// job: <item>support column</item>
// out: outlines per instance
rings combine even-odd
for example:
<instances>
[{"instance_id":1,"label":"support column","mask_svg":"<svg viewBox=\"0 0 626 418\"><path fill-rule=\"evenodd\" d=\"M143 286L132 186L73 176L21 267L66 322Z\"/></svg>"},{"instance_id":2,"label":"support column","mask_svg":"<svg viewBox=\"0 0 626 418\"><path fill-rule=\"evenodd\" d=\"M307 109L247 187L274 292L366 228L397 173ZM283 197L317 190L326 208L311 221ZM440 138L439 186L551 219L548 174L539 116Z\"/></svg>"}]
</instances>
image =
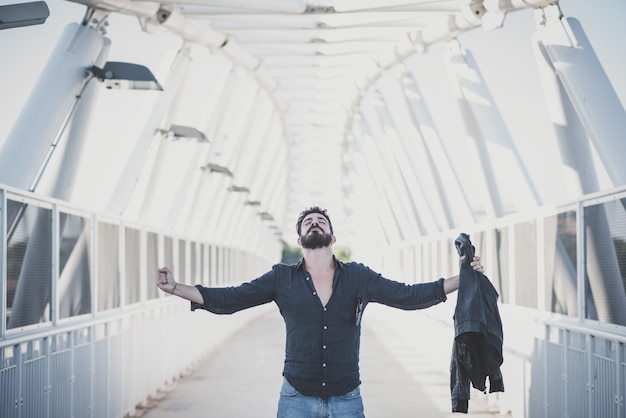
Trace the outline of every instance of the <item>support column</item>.
<instances>
[{"instance_id":1,"label":"support column","mask_svg":"<svg viewBox=\"0 0 626 418\"><path fill-rule=\"evenodd\" d=\"M135 139L135 145L113 192L107 208L108 212L115 215L128 215L127 210L133 194L137 192L137 187L143 174L147 173L149 158L154 158L156 149L152 151L150 146L155 145L157 149L161 144L155 144L156 136L162 136L158 132L170 114L171 108L177 96L179 86L186 72L177 70L177 63L184 61L180 59L174 63L167 80L155 103L139 137ZM185 69L184 64L180 68Z\"/></svg>"},{"instance_id":2,"label":"support column","mask_svg":"<svg viewBox=\"0 0 626 418\"><path fill-rule=\"evenodd\" d=\"M105 45L105 39L95 28L74 23L66 27L41 74L39 79L0 151L0 182L24 190L30 189L51 148L52 143L63 126L75 105L79 94L88 76L87 69L95 63Z\"/></svg>"},{"instance_id":3,"label":"support column","mask_svg":"<svg viewBox=\"0 0 626 418\"><path fill-rule=\"evenodd\" d=\"M162 134L157 134L154 161L146 169L146 183L145 193L137 197L140 201L139 208L136 218L141 217L142 221L152 224L159 224L164 220L170 207L180 207L180 200L175 198L168 202L164 201L159 194L164 184L168 184L173 188L170 182L166 181L170 173L168 167L164 164L165 156L169 153L172 146L176 146ZM175 110L175 106L182 85L189 72L191 59L188 46L183 46L179 51L172 65L166 87L177 95L171 99L172 107L165 112L161 125L165 131L170 127L171 116ZM196 161L202 152L195 152L195 159L186 168L188 173L199 165ZM180 184L175 193L177 197L188 188L189 181L185 181ZM176 171L182 171L186 167L176 167ZM196 144L200 148L207 144ZM168 189L168 193L173 191Z\"/></svg>"},{"instance_id":4,"label":"support column","mask_svg":"<svg viewBox=\"0 0 626 418\"><path fill-rule=\"evenodd\" d=\"M523 209L530 204L535 207L541 204L541 200L515 146L488 88L470 52L463 49L456 40L447 44L447 51L452 73L458 86L458 102L468 136L474 139L483 175L483 180L488 192L488 203L487 214L495 217L501 217L508 213Z\"/></svg>"},{"instance_id":5,"label":"support column","mask_svg":"<svg viewBox=\"0 0 626 418\"><path fill-rule=\"evenodd\" d=\"M420 89L413 71L409 70L405 75L409 80L403 85L406 92L403 96L409 109L411 120L418 131L425 150L433 161L432 175L437 186L443 208L448 229L453 229L459 225L477 222L469 200L467 191L463 188L457 172L453 168L450 157L436 128L430 112Z\"/></svg>"},{"instance_id":6,"label":"support column","mask_svg":"<svg viewBox=\"0 0 626 418\"><path fill-rule=\"evenodd\" d=\"M598 61L579 23L574 19L564 19L557 6L549 6L538 11L538 28L533 37L538 65L549 111L561 153L565 184L572 199L600 190L597 172L592 156L592 140L613 182L619 184L626 184L626 169L620 161L626 151L626 145L618 133L626 129L626 115ZM585 216L585 231L578 230L579 234L585 233L586 265L579 263L579 269L585 268L586 277L592 292L586 295L587 300L593 300L600 321L622 325L626 325L626 297L606 212L602 205L594 205L578 215ZM578 292L584 292L584 280L579 280Z\"/></svg>"},{"instance_id":7,"label":"support column","mask_svg":"<svg viewBox=\"0 0 626 418\"><path fill-rule=\"evenodd\" d=\"M94 27L70 24L65 29L26 104L0 152L0 181L23 190L33 190L52 152L78 104L82 94L86 94L86 110L94 97L93 90L83 89L88 79L87 68L102 61L108 51L108 41ZM51 293L54 274L52 274L50 221L39 212L32 226L16 291L8 327L13 328L38 323L43 317L49 298L58 297ZM69 165L61 168L56 179L50 179L52 190L56 197L67 199L71 193L72 185L59 183L73 172L80 156L80 151L67 146L63 159ZM79 148L84 139L79 137L84 128L84 124L78 123L68 138ZM39 262L32 262L33 258L38 258ZM33 299L35 294L43 297ZM78 112L85 118L89 115ZM42 260L42 254L46 255L46 260ZM19 215L15 222L22 220ZM37 123L33 123L33 118L37 118ZM54 316L58 317L58 312L53 312Z\"/></svg>"},{"instance_id":8,"label":"support column","mask_svg":"<svg viewBox=\"0 0 626 418\"><path fill-rule=\"evenodd\" d=\"M620 101L592 47L579 21L574 18L566 18L562 15L558 5L546 7L537 11L539 26L534 38L552 71L559 81L573 108L586 134L595 147L614 186L626 185L626 165L622 158L626 153L626 142L623 138L626 127L626 113Z\"/></svg>"},{"instance_id":9,"label":"support column","mask_svg":"<svg viewBox=\"0 0 626 418\"><path fill-rule=\"evenodd\" d=\"M421 139L413 124L408 123L411 119L398 82L399 74L394 73L389 76L382 77L377 83L383 106L375 106L379 117L383 122L386 137L380 137L380 141L375 141L380 147L383 140L385 151L380 153L381 157L387 156L385 165L389 168L397 166L397 172L392 172L395 178L392 182L397 183L398 191L398 198L402 200L402 206L406 206L409 230L409 236L415 236L420 232L415 219L420 217L424 223L427 233L436 233L448 227L439 215L444 212L440 204L441 200L436 188L432 186L435 181L432 174L433 163L428 153L420 144Z\"/></svg>"}]
</instances>

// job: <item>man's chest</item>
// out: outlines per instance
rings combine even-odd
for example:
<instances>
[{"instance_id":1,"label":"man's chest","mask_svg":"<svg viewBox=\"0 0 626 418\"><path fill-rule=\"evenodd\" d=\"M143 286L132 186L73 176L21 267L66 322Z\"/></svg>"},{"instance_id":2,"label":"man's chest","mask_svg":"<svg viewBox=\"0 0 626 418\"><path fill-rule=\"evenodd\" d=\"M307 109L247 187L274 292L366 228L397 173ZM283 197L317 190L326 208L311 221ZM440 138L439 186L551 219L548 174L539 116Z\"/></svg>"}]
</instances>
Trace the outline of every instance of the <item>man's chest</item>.
<instances>
[{"instance_id":1,"label":"man's chest","mask_svg":"<svg viewBox=\"0 0 626 418\"><path fill-rule=\"evenodd\" d=\"M337 317L343 317L349 321L353 318L358 296L358 289L351 286L349 282L340 277L319 281L306 274L291 282L289 286L283 287L276 298L276 302L283 316L288 323L304 325L311 322L311 326L318 327L320 322L334 322Z\"/></svg>"},{"instance_id":2,"label":"man's chest","mask_svg":"<svg viewBox=\"0 0 626 418\"><path fill-rule=\"evenodd\" d=\"M329 274L311 274L310 276L313 286L322 306L326 306L331 298L333 291L333 273Z\"/></svg>"}]
</instances>

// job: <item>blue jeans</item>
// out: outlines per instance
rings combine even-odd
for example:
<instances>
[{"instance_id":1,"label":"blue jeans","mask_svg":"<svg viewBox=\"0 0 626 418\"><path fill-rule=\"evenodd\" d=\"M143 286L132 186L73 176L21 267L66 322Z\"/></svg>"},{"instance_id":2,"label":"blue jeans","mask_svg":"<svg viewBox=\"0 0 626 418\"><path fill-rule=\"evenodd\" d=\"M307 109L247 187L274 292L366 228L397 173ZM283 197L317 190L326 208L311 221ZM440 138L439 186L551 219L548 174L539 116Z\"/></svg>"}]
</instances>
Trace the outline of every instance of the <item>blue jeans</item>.
<instances>
[{"instance_id":1,"label":"blue jeans","mask_svg":"<svg viewBox=\"0 0 626 418\"><path fill-rule=\"evenodd\" d=\"M364 412L362 400L359 387L343 395L326 398L321 398L302 395L285 380L284 378L280 394L277 417L280 418L364 418Z\"/></svg>"}]
</instances>

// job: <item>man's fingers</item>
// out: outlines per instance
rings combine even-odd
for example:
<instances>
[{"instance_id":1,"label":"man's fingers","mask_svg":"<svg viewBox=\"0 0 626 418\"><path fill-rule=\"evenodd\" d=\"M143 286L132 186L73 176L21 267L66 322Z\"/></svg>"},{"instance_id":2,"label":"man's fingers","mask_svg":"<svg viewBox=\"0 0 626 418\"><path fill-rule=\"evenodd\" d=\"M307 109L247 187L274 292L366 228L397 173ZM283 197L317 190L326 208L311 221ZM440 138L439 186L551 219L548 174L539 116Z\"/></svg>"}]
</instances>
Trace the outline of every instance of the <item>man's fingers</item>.
<instances>
[{"instance_id":1,"label":"man's fingers","mask_svg":"<svg viewBox=\"0 0 626 418\"><path fill-rule=\"evenodd\" d=\"M168 284L168 271L167 267L157 268L158 273L157 284L159 286L163 286Z\"/></svg>"}]
</instances>

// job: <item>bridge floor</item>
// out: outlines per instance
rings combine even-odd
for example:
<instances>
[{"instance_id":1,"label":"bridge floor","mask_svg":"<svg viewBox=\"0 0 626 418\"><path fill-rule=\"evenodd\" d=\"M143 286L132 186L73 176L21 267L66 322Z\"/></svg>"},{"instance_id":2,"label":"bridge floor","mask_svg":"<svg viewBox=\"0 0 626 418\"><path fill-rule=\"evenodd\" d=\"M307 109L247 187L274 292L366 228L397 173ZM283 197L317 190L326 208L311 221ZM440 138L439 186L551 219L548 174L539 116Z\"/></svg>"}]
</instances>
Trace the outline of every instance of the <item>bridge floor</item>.
<instances>
[{"instance_id":1,"label":"bridge floor","mask_svg":"<svg viewBox=\"0 0 626 418\"><path fill-rule=\"evenodd\" d=\"M218 418L275 417L280 387L284 345L284 323L276 310L259 315L212 353L192 371L173 384L154 405L141 414L143 418L206 417ZM449 376L443 372L441 363L436 367L419 353L419 344L407 338L397 326L389 326L390 323L397 324L393 317L395 309L368 307L362 326L361 361L362 395L367 418L442 417L459 417L464 414L454 414L450 412ZM483 418L492 418L500 415L489 405L488 398L477 391L473 391L468 416ZM422 328L422 322L419 316L414 329L419 329L422 337L432 335ZM449 354L451 348L451 344L440 348Z\"/></svg>"}]
</instances>

